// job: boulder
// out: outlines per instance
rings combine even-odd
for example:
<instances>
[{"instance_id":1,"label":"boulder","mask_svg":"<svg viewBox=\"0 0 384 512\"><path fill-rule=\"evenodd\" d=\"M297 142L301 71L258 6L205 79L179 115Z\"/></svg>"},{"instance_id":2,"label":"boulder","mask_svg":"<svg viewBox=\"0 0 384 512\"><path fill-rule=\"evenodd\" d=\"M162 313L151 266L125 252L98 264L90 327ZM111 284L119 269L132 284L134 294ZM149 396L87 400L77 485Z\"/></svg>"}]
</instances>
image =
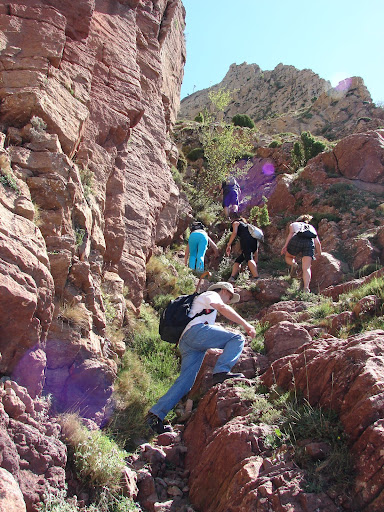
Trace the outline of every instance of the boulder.
<instances>
[{"instance_id":1,"label":"boulder","mask_svg":"<svg viewBox=\"0 0 384 512\"><path fill-rule=\"evenodd\" d=\"M312 341L311 336L305 328L299 324L293 323L286 321L281 321L266 331L265 336L265 345L266 353L270 362L274 361L282 357L295 352L300 347Z\"/></svg>"},{"instance_id":2,"label":"boulder","mask_svg":"<svg viewBox=\"0 0 384 512\"><path fill-rule=\"evenodd\" d=\"M6 470L0 467L0 510L7 512L26 512L26 505L22 493L18 484L14 477Z\"/></svg>"}]
</instances>

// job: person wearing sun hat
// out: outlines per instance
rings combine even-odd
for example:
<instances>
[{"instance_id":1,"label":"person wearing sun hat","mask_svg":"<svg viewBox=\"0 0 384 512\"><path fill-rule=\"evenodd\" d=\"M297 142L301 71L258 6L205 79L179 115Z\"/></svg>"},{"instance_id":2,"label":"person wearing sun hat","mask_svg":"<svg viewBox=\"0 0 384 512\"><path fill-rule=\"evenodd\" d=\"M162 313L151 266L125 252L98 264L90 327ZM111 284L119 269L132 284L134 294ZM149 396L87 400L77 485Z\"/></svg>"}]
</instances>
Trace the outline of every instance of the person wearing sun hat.
<instances>
[{"instance_id":1,"label":"person wearing sun hat","mask_svg":"<svg viewBox=\"0 0 384 512\"><path fill-rule=\"evenodd\" d=\"M157 433L163 433L166 429L163 424L163 420L168 413L192 388L207 350L212 348L224 350L216 362L213 372L213 386L231 378L245 378L242 373L231 373L231 370L241 355L245 342L245 338L241 333L229 331L219 326L214 325L218 312L231 321L241 326L252 339L256 336L255 328L233 309L230 305L239 301L240 297L235 291L231 283L227 282L218 282L213 284L204 292L195 297L189 315L192 319L187 325L181 335L179 342L179 350L182 358L180 374L175 382L163 397L150 409L146 420L148 425Z\"/></svg>"}]
</instances>

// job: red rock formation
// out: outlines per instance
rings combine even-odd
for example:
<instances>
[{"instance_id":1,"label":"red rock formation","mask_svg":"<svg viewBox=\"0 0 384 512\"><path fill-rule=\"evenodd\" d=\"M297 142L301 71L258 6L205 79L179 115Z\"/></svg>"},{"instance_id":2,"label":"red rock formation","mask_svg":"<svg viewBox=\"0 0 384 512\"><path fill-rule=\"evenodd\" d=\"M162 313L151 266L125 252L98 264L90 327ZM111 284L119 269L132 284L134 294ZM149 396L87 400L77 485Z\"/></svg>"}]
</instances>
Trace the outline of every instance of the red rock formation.
<instances>
[{"instance_id":1,"label":"red rock formation","mask_svg":"<svg viewBox=\"0 0 384 512\"><path fill-rule=\"evenodd\" d=\"M19 486L25 500L18 499L21 508L2 508L3 503L0 499L0 509L6 511L16 510L22 512L24 500L27 512L36 512L38 504L42 502L44 493L64 490L65 482L66 447L59 439L60 426L47 416L48 403L38 399L33 400L28 394L26 389L20 386L13 381L8 380L0 384L0 444L1 448L0 467L12 474Z\"/></svg>"},{"instance_id":2,"label":"red rock formation","mask_svg":"<svg viewBox=\"0 0 384 512\"><path fill-rule=\"evenodd\" d=\"M111 391L117 368L106 335L105 309L101 290L102 280L110 280L103 272L110 270L127 284L130 298L135 307L140 305L145 279L145 264L156 242L170 240L178 229L179 210L187 208L171 178L170 165L177 157L168 134L176 116L185 55L184 30L184 9L180 0L145 1L89 0L62 3L58 0L26 0L22 3L4 2L0 7L0 26L3 35L0 62L0 120L12 145L8 151L12 166L2 154L1 169L8 173L15 186L1 186L1 217L0 267L1 285L0 310L3 320L0 330L0 347L3 355L2 373L8 374L18 365L17 378L37 394L41 388L43 373L33 350L47 349L46 389L57 396L62 407L74 407L93 415L103 411ZM35 377L22 375L28 362L35 362ZM68 320L67 307L75 309L77 320ZM124 311L125 301L121 293L117 310Z\"/></svg>"},{"instance_id":3,"label":"red rock formation","mask_svg":"<svg viewBox=\"0 0 384 512\"><path fill-rule=\"evenodd\" d=\"M373 448L384 444L383 414L384 408L383 362L384 332L379 330L361 334L344 340L334 338L322 339L305 345L294 354L275 361L262 378L267 387L276 384L286 389L295 387L303 392L311 404L333 409L338 413L350 440L350 447L355 463L356 474L355 493L356 506L354 510L380 511L384 506L384 468L379 453Z\"/></svg>"}]
</instances>

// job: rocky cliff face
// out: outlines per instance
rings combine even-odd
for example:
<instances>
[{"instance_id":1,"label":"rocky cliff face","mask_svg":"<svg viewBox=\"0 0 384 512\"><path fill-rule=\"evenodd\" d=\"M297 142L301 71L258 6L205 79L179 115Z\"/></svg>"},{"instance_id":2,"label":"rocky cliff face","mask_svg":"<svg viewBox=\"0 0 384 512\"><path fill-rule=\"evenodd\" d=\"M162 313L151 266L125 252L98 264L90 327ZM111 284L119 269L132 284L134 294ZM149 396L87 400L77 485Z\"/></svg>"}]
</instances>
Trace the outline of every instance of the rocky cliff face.
<instances>
[{"instance_id":1,"label":"rocky cliff face","mask_svg":"<svg viewBox=\"0 0 384 512\"><path fill-rule=\"evenodd\" d=\"M303 131L309 131L315 135L322 135L330 139L337 139L351 133L373 129L383 125L384 114L383 109L376 108L362 79L357 77L347 79L334 88L326 81L309 69L299 70L292 66L280 64L272 71L262 71L258 65L244 63L240 65L232 64L224 79L218 84L190 95L182 100L179 119L194 119L196 115L210 104L209 91L224 88L232 92L232 100L224 111L225 119L230 121L235 114L248 114L263 134L275 134L289 132L299 134Z\"/></svg>"},{"instance_id":2,"label":"rocky cliff face","mask_svg":"<svg viewBox=\"0 0 384 512\"><path fill-rule=\"evenodd\" d=\"M124 0L66 2L27 0L19 3L3 2L0 8L1 47L0 62L0 120L2 131L0 205L0 273L1 285L0 310L2 318L0 330L1 373L12 374L35 395L41 391L45 374L46 390L54 394L61 408L74 408L101 421L116 372L116 349L106 331L106 304L112 304L117 325L123 321L126 296L131 300L132 308L139 306L145 281L145 265L154 245L173 237L185 207L171 176L170 163L174 163L177 153L168 135L176 116L185 57L184 30L184 8L179 0L150 1Z\"/></svg>"}]
</instances>

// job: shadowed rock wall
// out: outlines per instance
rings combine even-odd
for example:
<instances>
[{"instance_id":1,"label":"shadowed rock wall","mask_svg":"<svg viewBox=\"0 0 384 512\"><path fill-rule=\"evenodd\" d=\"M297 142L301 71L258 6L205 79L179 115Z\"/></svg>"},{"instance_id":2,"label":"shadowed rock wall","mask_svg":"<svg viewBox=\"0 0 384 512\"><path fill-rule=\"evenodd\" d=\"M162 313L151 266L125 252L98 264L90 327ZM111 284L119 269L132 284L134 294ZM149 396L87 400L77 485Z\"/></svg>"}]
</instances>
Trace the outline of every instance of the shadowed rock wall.
<instances>
[{"instance_id":1,"label":"shadowed rock wall","mask_svg":"<svg viewBox=\"0 0 384 512\"><path fill-rule=\"evenodd\" d=\"M176 117L185 56L184 27L185 12L180 0L124 0L63 2L26 0L22 3L3 3L0 7L0 99L0 121L6 150L2 149L0 200L1 214L0 285L0 309L3 320L0 329L0 349L3 355L2 374L9 374L17 367L17 377L34 395L40 392L45 373L47 390L56 396L60 408L80 409L83 414L102 419L116 373L116 352L106 336L105 302L102 289L118 282L114 302L118 322L123 323L126 295L136 308L140 305L145 279L145 265L155 243L167 243L180 228L178 219L187 216L187 207L172 179L169 164L176 164L177 152L169 139L169 131Z\"/></svg>"}]
</instances>

